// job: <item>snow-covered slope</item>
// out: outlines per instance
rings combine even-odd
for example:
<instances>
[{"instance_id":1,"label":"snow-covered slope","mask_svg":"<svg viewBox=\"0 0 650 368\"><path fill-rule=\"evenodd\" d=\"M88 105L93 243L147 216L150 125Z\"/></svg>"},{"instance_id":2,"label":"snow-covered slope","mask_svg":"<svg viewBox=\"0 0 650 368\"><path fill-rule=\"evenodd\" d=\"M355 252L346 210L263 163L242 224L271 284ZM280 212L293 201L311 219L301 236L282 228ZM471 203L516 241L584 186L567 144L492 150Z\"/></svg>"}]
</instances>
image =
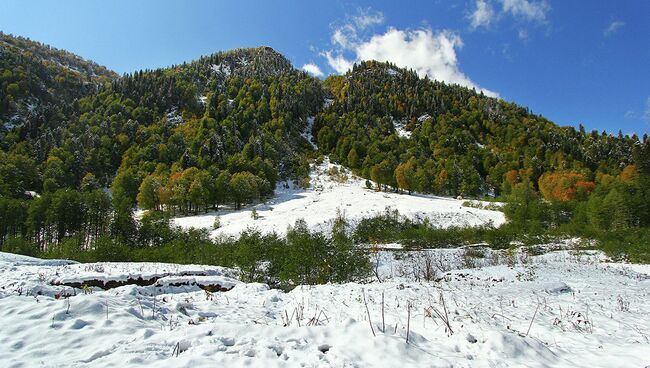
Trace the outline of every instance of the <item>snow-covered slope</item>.
<instances>
[{"instance_id":1,"label":"snow-covered slope","mask_svg":"<svg viewBox=\"0 0 650 368\"><path fill-rule=\"evenodd\" d=\"M448 249L423 252L377 252L379 282L304 286L287 293L259 284L245 284L232 279L232 289L224 292L203 291L197 284L173 285L200 276L181 276L185 272L207 272L226 279L231 271L217 267L135 263L70 264L65 261L46 261L0 253L0 366L130 367L134 366L177 367L505 367L643 367L650 364L650 266L636 266L634 270L623 264L608 264L602 254L555 251L540 256L475 249ZM106 290L92 287L92 292L50 284L59 277L79 281L102 275L111 278L153 275L177 274L160 279L174 281L147 286L128 285ZM428 259L436 281L414 281ZM480 264L481 268L462 268Z\"/></svg>"},{"instance_id":2,"label":"snow-covered slope","mask_svg":"<svg viewBox=\"0 0 650 368\"><path fill-rule=\"evenodd\" d=\"M441 227L458 226L476 226L491 223L497 227L506 221L502 212L463 207L463 201L449 198L415 194L410 195L366 189L364 180L352 176L349 172L338 165L331 164L326 158L323 163L312 170L310 187L305 190L296 188L292 185L278 185L275 197L267 202L238 211L226 211L174 219L175 223L181 227L212 228L216 216L220 217L221 227L213 231L213 235L236 235L249 227L259 229L264 232L274 231L280 234L285 233L288 226L294 224L297 219L304 219L310 227L324 230L340 210L352 224L362 218L379 214L387 208L396 209L403 215L421 218L429 218L431 223ZM259 219L253 221L251 213L253 207L259 214ZM328 175L328 171L333 168L345 174Z\"/></svg>"}]
</instances>

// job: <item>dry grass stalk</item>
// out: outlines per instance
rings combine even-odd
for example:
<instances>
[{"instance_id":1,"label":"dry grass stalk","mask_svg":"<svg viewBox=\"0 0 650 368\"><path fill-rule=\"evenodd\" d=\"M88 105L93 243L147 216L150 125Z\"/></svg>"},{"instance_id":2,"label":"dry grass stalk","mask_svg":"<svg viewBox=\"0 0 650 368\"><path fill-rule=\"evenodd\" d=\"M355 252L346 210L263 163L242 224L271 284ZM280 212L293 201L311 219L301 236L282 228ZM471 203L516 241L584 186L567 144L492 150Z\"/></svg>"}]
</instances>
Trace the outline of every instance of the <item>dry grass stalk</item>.
<instances>
[{"instance_id":1,"label":"dry grass stalk","mask_svg":"<svg viewBox=\"0 0 650 368\"><path fill-rule=\"evenodd\" d=\"M365 307L367 312L368 318L368 319L373 336L376 336L374 329L372 325L370 314L365 295L365 291L362 287L362 293Z\"/></svg>"}]
</instances>

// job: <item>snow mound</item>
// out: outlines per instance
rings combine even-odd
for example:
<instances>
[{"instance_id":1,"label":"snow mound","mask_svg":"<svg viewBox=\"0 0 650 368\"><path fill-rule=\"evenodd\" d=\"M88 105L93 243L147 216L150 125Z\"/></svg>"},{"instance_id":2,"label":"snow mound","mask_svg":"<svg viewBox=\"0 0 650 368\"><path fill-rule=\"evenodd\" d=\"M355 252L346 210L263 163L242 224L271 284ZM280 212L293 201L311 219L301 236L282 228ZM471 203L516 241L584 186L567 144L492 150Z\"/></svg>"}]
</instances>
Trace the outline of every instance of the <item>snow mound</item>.
<instances>
[{"instance_id":1,"label":"snow mound","mask_svg":"<svg viewBox=\"0 0 650 368\"><path fill-rule=\"evenodd\" d=\"M555 283L550 283L546 285L545 284L544 291L550 294L557 295L566 293L570 293L573 291L571 287L569 287L566 283L562 282L553 282Z\"/></svg>"},{"instance_id":2,"label":"snow mound","mask_svg":"<svg viewBox=\"0 0 650 368\"><path fill-rule=\"evenodd\" d=\"M154 285L158 287L182 286L187 285L192 286L196 286L208 288L215 290L225 291L233 288L240 282L229 277L217 276L166 276L168 277L163 277L157 280Z\"/></svg>"}]
</instances>

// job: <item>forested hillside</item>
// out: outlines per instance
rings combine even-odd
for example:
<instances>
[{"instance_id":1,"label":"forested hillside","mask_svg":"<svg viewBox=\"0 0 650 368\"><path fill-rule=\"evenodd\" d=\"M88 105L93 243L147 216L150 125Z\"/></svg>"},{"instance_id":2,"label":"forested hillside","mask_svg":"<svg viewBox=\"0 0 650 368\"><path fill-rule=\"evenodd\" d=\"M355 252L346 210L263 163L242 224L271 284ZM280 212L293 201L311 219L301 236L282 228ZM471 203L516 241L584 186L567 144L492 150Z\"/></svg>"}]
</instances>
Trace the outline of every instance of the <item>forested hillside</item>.
<instances>
[{"instance_id":1,"label":"forested hillside","mask_svg":"<svg viewBox=\"0 0 650 368\"><path fill-rule=\"evenodd\" d=\"M513 217L553 227L579 220L598 229L622 229L648 226L648 187L650 140L559 126L519 105L483 95L473 90L418 77L416 73L387 63L361 62L346 74L321 81L293 68L288 60L267 46L216 53L188 63L155 70L137 71L120 77L102 67L71 54L29 40L2 34L0 53L0 247L9 241L14 249L46 249L63 243L89 249L103 236L124 245L143 246L160 237L154 222L137 223L132 215L136 206L151 211L150 216L194 214L227 204L237 207L271 195L279 179L291 179L308 186L309 159L324 154L379 184L379 190L404 190L455 196L514 195L512 203L526 203ZM556 207L540 210L532 204L541 196Z\"/></svg>"},{"instance_id":2,"label":"forested hillside","mask_svg":"<svg viewBox=\"0 0 650 368\"><path fill-rule=\"evenodd\" d=\"M117 74L93 62L85 60L71 53L23 38L10 36L0 32L0 122L0 135L3 139L3 149L8 148L8 144L16 143L29 137L34 138L43 132L57 129L64 120L73 112L75 99L95 93L99 90L104 82L117 78Z\"/></svg>"},{"instance_id":3,"label":"forested hillside","mask_svg":"<svg viewBox=\"0 0 650 368\"><path fill-rule=\"evenodd\" d=\"M441 194L474 196L489 193L499 194L513 184L526 178L536 184L545 172L564 172L579 177L580 181L593 182L598 174L616 175L633 162L633 152L640 142L637 136L613 136L604 132L577 130L571 127L560 127L541 116L533 114L525 108L466 88L418 77L416 72L398 68L388 63L362 62L345 75L329 77L325 82L334 99L317 117L313 128L321 151L334 155L335 159L383 185L411 190Z\"/></svg>"}]
</instances>

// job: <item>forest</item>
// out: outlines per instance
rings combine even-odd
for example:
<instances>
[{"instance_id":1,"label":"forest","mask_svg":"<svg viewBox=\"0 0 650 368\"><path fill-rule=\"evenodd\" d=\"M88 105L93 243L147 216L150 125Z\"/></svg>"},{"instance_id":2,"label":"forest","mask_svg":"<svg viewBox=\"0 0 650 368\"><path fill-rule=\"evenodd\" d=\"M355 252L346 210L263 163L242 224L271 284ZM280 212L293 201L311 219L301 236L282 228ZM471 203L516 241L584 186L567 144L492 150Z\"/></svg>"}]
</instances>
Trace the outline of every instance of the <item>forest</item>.
<instances>
[{"instance_id":1,"label":"forest","mask_svg":"<svg viewBox=\"0 0 650 368\"><path fill-rule=\"evenodd\" d=\"M460 242L487 241L499 247L511 241L549 236L578 236L597 240L599 247L642 261L650 259L650 138L558 126L524 107L459 86L419 77L415 72L385 62L361 62L345 74L320 80L294 68L286 58L268 47L219 52L193 61L156 70L142 70L120 76L90 61L24 38L0 33L0 250L27 254L98 260L153 259L224 264L233 261L203 249L214 241L205 235L173 229L169 217L196 214L225 207L238 208L272 196L277 184L289 180L307 188L310 161L324 155L377 184L374 190L428 193L447 196L505 201L509 223L502 229L476 229L447 234L428 225L409 222L399 218L386 224L380 216L358 226L382 226L383 239L403 241L419 247L444 246L435 240L441 234ZM324 247L348 242L335 235L313 234L296 224L302 235L317 237ZM171 257L169 251L182 243L194 250ZM181 259L198 248L211 257ZM371 240L355 234L348 240L363 244ZM133 213L139 208L148 212L138 221ZM289 237L276 241L289 247L293 240ZM248 241L245 234L233 243Z\"/></svg>"}]
</instances>

